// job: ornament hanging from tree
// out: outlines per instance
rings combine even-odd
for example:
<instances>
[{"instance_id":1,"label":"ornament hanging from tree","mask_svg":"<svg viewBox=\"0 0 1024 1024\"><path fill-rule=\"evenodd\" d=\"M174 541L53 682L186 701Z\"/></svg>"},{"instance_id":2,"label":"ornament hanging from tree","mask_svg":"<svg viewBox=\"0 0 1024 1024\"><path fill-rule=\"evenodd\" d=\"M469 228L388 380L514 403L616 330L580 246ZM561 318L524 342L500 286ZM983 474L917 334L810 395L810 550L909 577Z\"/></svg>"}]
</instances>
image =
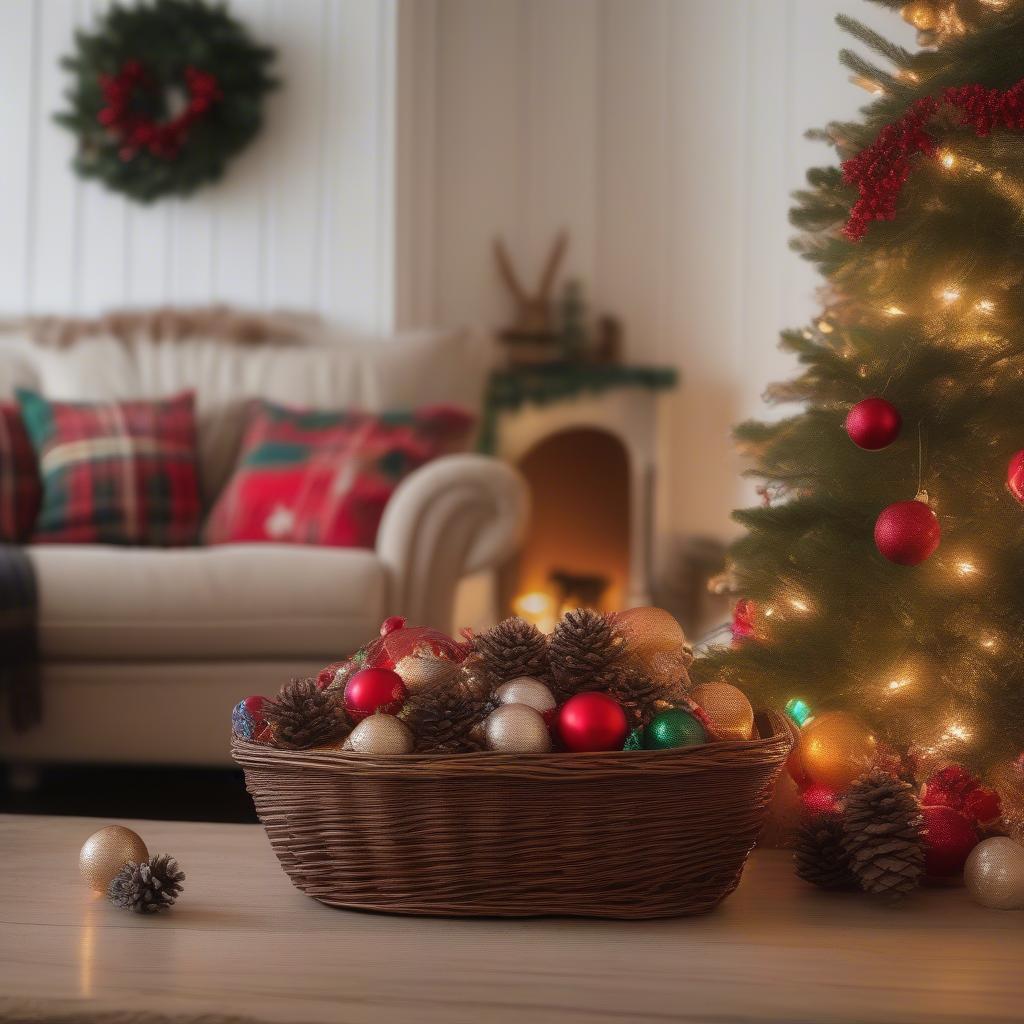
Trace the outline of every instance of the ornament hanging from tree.
<instances>
[{"instance_id":1,"label":"ornament hanging from tree","mask_svg":"<svg viewBox=\"0 0 1024 1024\"><path fill-rule=\"evenodd\" d=\"M934 553L940 542L941 530L937 517L928 504L927 493L921 492L914 500L893 503L881 512L875 524L874 533L875 544L880 553L890 561L900 565L915 566L925 561Z\"/></svg>"},{"instance_id":2,"label":"ornament hanging from tree","mask_svg":"<svg viewBox=\"0 0 1024 1024\"><path fill-rule=\"evenodd\" d=\"M878 451L888 446L898 437L902 424L902 418L898 409L891 403L880 397L870 397L859 402L850 409L845 422L845 428L850 439L860 448L870 451Z\"/></svg>"},{"instance_id":3,"label":"ornament hanging from tree","mask_svg":"<svg viewBox=\"0 0 1024 1024\"><path fill-rule=\"evenodd\" d=\"M195 0L155 0L150 4L110 7L94 31L77 33L75 53L62 61L74 78L67 95L71 107L55 117L77 137L74 169L83 177L99 179L109 188L146 203L165 195L185 195L221 177L228 161L251 141L261 127L263 98L277 84L267 71L274 51L252 41L244 27L223 8Z\"/></svg>"},{"instance_id":4,"label":"ornament hanging from tree","mask_svg":"<svg viewBox=\"0 0 1024 1024\"><path fill-rule=\"evenodd\" d=\"M1024 449L1015 452L1008 465L1006 482L1008 488L1013 496L1019 503L1024 504Z\"/></svg>"}]
</instances>

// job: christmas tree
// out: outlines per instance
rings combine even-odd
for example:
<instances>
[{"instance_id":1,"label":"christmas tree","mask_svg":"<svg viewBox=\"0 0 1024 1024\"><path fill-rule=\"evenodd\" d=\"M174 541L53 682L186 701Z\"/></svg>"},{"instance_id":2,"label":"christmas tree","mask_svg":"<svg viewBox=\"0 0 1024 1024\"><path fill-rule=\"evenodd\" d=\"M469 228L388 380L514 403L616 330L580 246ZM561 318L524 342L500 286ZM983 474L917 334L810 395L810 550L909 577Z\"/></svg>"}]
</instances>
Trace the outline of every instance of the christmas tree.
<instances>
[{"instance_id":1,"label":"christmas tree","mask_svg":"<svg viewBox=\"0 0 1024 1024\"><path fill-rule=\"evenodd\" d=\"M902 16L918 29L919 50L910 53L849 17L838 20L872 57L844 50L840 59L875 96L856 122L831 124L816 135L836 148L839 165L812 169L790 217L800 234L793 244L825 278L824 310L807 329L784 332L782 343L803 365L796 380L768 389L768 401L801 404L799 414L771 423L745 422L735 432L762 483L763 504L734 513L747 532L732 548L726 582L737 596L732 646L713 651L697 665L699 677L725 679L744 688L758 704L796 707L795 717L837 709L862 722L878 743L922 775L952 760L986 771L1024 750L1024 436L1024 39L1024 0L933 0L902 6Z\"/></svg>"}]
</instances>

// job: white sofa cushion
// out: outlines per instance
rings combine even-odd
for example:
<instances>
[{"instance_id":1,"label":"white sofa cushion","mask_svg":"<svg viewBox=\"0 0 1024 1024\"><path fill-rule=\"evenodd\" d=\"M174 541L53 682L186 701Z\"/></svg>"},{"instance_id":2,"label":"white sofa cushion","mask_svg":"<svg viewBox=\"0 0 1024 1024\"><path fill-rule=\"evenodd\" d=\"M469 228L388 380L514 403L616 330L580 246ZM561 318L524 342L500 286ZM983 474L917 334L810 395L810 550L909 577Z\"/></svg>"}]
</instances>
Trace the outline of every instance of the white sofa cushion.
<instances>
[{"instance_id":1,"label":"white sofa cushion","mask_svg":"<svg viewBox=\"0 0 1024 1024\"><path fill-rule=\"evenodd\" d=\"M351 653L375 634L388 607L388 572L374 552L358 549L329 549L287 545L258 544L196 549L147 549L89 545L40 545L27 548L36 570L39 589L39 632L42 657L47 660L148 660L198 661L204 659L319 658L325 663Z\"/></svg>"}]
</instances>

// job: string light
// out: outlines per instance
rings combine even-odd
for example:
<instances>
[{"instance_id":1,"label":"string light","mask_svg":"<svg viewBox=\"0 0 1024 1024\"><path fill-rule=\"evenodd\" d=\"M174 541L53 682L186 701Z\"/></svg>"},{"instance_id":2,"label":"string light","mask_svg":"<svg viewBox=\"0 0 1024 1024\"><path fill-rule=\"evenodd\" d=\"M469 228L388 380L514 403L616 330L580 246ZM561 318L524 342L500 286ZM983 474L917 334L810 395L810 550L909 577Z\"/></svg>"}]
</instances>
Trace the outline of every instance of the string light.
<instances>
[{"instance_id":1,"label":"string light","mask_svg":"<svg viewBox=\"0 0 1024 1024\"><path fill-rule=\"evenodd\" d=\"M848 80L853 84L867 91L876 96L884 95L886 91L884 87L878 82L865 76L857 75L851 75Z\"/></svg>"},{"instance_id":2,"label":"string light","mask_svg":"<svg viewBox=\"0 0 1024 1024\"><path fill-rule=\"evenodd\" d=\"M790 597L789 602L792 609L802 614L806 614L810 612L810 605L804 599L797 597Z\"/></svg>"},{"instance_id":3,"label":"string light","mask_svg":"<svg viewBox=\"0 0 1024 1024\"><path fill-rule=\"evenodd\" d=\"M963 743L968 742L972 736L972 732L965 726L961 723L955 721L948 724L945 731L942 735L941 739L945 741L957 741Z\"/></svg>"},{"instance_id":4,"label":"string light","mask_svg":"<svg viewBox=\"0 0 1024 1024\"><path fill-rule=\"evenodd\" d=\"M939 159L942 165L947 169L952 169L956 164L956 157L950 150L943 150L939 152Z\"/></svg>"},{"instance_id":5,"label":"string light","mask_svg":"<svg viewBox=\"0 0 1024 1024\"><path fill-rule=\"evenodd\" d=\"M957 563L956 566L957 570L961 576L967 577L972 575L977 572L977 568L974 563L965 560Z\"/></svg>"},{"instance_id":6,"label":"string light","mask_svg":"<svg viewBox=\"0 0 1024 1024\"><path fill-rule=\"evenodd\" d=\"M897 317L905 315L905 311L897 305L890 305L885 307L884 311L887 316L893 317Z\"/></svg>"},{"instance_id":7,"label":"string light","mask_svg":"<svg viewBox=\"0 0 1024 1024\"><path fill-rule=\"evenodd\" d=\"M979 312L990 313L994 311L995 305L993 301L988 299L980 299L975 303L975 307Z\"/></svg>"},{"instance_id":8,"label":"string light","mask_svg":"<svg viewBox=\"0 0 1024 1024\"><path fill-rule=\"evenodd\" d=\"M961 292L956 288L952 286L948 286L940 292L940 297L945 303L950 304L958 301L961 297Z\"/></svg>"},{"instance_id":9,"label":"string light","mask_svg":"<svg viewBox=\"0 0 1024 1024\"><path fill-rule=\"evenodd\" d=\"M906 676L900 676L900 677L892 679L887 683L887 689L891 692L897 692L904 689L912 684L912 680Z\"/></svg>"},{"instance_id":10,"label":"string light","mask_svg":"<svg viewBox=\"0 0 1024 1024\"><path fill-rule=\"evenodd\" d=\"M831 324L826 320L822 319L817 324L819 331L824 334L828 334L832 333L834 329L832 324Z\"/></svg>"}]
</instances>

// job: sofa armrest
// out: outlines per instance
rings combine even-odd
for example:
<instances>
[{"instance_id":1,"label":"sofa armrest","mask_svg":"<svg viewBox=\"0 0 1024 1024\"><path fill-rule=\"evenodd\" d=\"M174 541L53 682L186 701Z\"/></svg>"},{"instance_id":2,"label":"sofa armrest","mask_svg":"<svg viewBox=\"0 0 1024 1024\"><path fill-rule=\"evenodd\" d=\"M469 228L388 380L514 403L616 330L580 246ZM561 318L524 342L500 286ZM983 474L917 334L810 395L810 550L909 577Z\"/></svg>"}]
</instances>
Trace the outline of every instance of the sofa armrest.
<instances>
[{"instance_id":1,"label":"sofa armrest","mask_svg":"<svg viewBox=\"0 0 1024 1024\"><path fill-rule=\"evenodd\" d=\"M389 569L392 581L390 614L404 615L410 622L450 631L456 585L464 575L501 564L513 554L523 535L528 517L529 501L527 488L520 474L509 465L481 455L465 454L438 458L408 476L396 490L384 511L376 544L377 554Z\"/></svg>"}]
</instances>

